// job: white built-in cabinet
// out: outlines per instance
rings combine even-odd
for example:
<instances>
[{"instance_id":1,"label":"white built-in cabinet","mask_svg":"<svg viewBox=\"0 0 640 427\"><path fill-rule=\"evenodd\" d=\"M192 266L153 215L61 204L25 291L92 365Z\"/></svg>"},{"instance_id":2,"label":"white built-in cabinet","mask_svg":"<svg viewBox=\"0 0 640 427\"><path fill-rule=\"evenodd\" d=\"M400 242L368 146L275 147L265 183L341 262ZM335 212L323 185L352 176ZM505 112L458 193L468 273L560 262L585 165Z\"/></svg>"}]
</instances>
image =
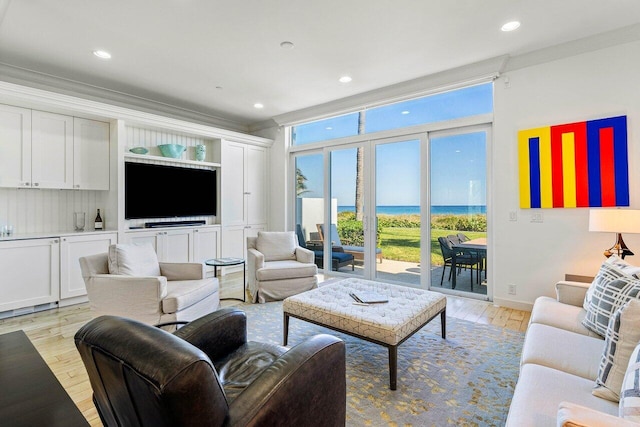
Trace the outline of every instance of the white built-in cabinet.
<instances>
[{"instance_id":1,"label":"white built-in cabinet","mask_svg":"<svg viewBox=\"0 0 640 427\"><path fill-rule=\"evenodd\" d=\"M60 237L60 306L72 304L86 300L87 293L78 258L103 253L107 253L110 245L117 243L117 233L113 233L83 234L66 236Z\"/></svg>"},{"instance_id":2,"label":"white built-in cabinet","mask_svg":"<svg viewBox=\"0 0 640 427\"><path fill-rule=\"evenodd\" d=\"M264 138L144 112L138 112L88 100L77 100L50 92L24 88L24 98L13 98L21 89L15 85L9 90L0 86L0 97L10 91L11 99L22 99L15 106L0 104L0 223L16 225L15 235L0 238L0 318L87 301L86 289L78 261L80 257L105 252L114 243L149 243L156 249L160 262L200 262L225 256L246 258L246 238L268 228L268 163L271 140ZM205 220L206 225L140 229L147 219L125 219L124 166L126 160L183 167L216 169L218 211L216 215L188 218L197 221ZM187 146L186 152L178 159L163 157L157 146L168 142ZM86 212L87 232L73 232L73 212ZM91 231L96 209L100 209L109 229L102 231ZM204 161L196 160L196 148L199 144L207 147ZM133 154L130 149L142 146L149 151L145 154ZM213 267L205 266L208 276L216 274ZM163 218L159 222L170 222L179 219Z\"/></svg>"},{"instance_id":3,"label":"white built-in cabinet","mask_svg":"<svg viewBox=\"0 0 640 427\"><path fill-rule=\"evenodd\" d=\"M58 301L60 290L60 251L59 238L44 238L42 239L31 239L0 242L0 312L42 305Z\"/></svg>"},{"instance_id":4,"label":"white built-in cabinet","mask_svg":"<svg viewBox=\"0 0 640 427\"><path fill-rule=\"evenodd\" d=\"M23 141L26 146L31 145L31 179L23 183L22 187L29 187L47 189L73 189L73 165L74 157L73 148L74 144L73 131L73 117L41 111L32 110L32 136L31 141Z\"/></svg>"},{"instance_id":5,"label":"white built-in cabinet","mask_svg":"<svg viewBox=\"0 0 640 427\"><path fill-rule=\"evenodd\" d=\"M74 157L73 180L73 188L81 190L109 190L109 177L110 165L109 160L110 150L109 139L110 133L109 123L98 121L79 118L75 117L73 123L73 138L74 142L73 147Z\"/></svg>"},{"instance_id":6,"label":"white built-in cabinet","mask_svg":"<svg viewBox=\"0 0 640 427\"><path fill-rule=\"evenodd\" d=\"M31 185L31 110L17 107L0 104L0 140L3 144L0 148L0 187L22 187Z\"/></svg>"},{"instance_id":7,"label":"white built-in cabinet","mask_svg":"<svg viewBox=\"0 0 640 427\"><path fill-rule=\"evenodd\" d=\"M143 230L134 230L124 233L126 243L141 244L150 244L157 253L159 261L164 262L203 262L208 259L217 258L220 252L220 226L214 225L213 226L191 227L183 227ZM214 269L209 269L212 273Z\"/></svg>"},{"instance_id":8,"label":"white built-in cabinet","mask_svg":"<svg viewBox=\"0 0 640 427\"><path fill-rule=\"evenodd\" d=\"M65 115L4 105L0 105L0 138L2 145L0 152L0 187L59 189L109 190L109 123L72 117Z\"/></svg>"},{"instance_id":9,"label":"white built-in cabinet","mask_svg":"<svg viewBox=\"0 0 640 427\"><path fill-rule=\"evenodd\" d=\"M52 237L0 241L0 309L0 313L15 310L18 315L21 309L33 310L37 305L57 303L61 306L87 301L85 284L81 274L79 262L80 257L107 252L109 245L117 243L117 232L104 233L75 233Z\"/></svg>"},{"instance_id":10,"label":"white built-in cabinet","mask_svg":"<svg viewBox=\"0 0 640 427\"><path fill-rule=\"evenodd\" d=\"M237 257L246 258L246 237L256 236L258 231L266 229L268 220L267 186L268 180L268 152L265 147L229 141L222 141L222 223L223 227L222 252L225 257Z\"/></svg>"}]
</instances>

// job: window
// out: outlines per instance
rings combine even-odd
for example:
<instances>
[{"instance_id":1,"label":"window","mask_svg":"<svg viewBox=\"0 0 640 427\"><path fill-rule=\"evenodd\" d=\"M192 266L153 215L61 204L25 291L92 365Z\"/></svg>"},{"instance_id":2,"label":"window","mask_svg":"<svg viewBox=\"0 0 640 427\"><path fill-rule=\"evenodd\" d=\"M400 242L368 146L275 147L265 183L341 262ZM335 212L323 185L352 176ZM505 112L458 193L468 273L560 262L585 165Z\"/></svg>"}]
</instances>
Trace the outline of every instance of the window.
<instances>
[{"instance_id":1,"label":"window","mask_svg":"<svg viewBox=\"0 0 640 427\"><path fill-rule=\"evenodd\" d=\"M489 113L493 111L493 83L476 85L377 107L361 111L297 125L291 128L292 145L301 145L344 137L358 135L358 124L360 113L365 117L362 133L370 133L460 118Z\"/></svg>"}]
</instances>

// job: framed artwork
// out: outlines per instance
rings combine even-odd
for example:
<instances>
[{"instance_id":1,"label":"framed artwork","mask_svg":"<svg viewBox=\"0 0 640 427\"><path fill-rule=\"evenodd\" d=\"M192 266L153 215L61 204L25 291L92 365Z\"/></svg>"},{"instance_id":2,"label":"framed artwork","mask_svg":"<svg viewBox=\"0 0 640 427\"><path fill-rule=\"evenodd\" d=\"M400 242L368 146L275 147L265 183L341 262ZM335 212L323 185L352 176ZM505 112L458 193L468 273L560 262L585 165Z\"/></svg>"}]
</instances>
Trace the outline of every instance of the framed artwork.
<instances>
[{"instance_id":1,"label":"framed artwork","mask_svg":"<svg viewBox=\"0 0 640 427\"><path fill-rule=\"evenodd\" d=\"M628 150L627 145L627 116L617 116L608 118L522 130L518 132L518 142L520 202L520 208L560 208L629 206Z\"/></svg>"}]
</instances>

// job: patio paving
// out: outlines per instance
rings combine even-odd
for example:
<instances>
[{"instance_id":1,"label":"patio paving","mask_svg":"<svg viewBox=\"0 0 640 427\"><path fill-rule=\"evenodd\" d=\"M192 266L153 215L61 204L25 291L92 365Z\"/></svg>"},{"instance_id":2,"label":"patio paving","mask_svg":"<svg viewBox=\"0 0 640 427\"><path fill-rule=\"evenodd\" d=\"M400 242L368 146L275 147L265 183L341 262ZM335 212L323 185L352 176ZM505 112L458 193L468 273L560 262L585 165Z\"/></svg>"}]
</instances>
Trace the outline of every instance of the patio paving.
<instances>
[{"instance_id":1,"label":"patio paving","mask_svg":"<svg viewBox=\"0 0 640 427\"><path fill-rule=\"evenodd\" d=\"M421 288L420 281L420 264L408 262L385 259L382 263L377 263L376 266L377 271L376 276L381 279L402 283L412 287ZM463 269L457 277L456 286L456 290L470 292L484 295L488 294L486 285L479 285L475 280L475 270L474 275L473 291L471 290L470 281L470 272ZM433 291L439 288L451 289L451 283L448 279L449 271L447 268L441 287L440 284L443 267L436 266L431 271L431 282ZM363 270L361 265L356 264L355 271L352 272L350 266L341 268L339 272L351 274L358 276L362 276Z\"/></svg>"}]
</instances>

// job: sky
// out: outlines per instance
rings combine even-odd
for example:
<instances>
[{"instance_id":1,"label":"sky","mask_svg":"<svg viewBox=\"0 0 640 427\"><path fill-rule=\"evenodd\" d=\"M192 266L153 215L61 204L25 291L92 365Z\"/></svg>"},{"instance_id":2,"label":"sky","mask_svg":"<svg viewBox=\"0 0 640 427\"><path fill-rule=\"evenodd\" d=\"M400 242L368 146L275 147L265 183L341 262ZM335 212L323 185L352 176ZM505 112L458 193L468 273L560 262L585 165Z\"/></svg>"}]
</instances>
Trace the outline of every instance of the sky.
<instances>
[{"instance_id":1,"label":"sky","mask_svg":"<svg viewBox=\"0 0 640 427\"><path fill-rule=\"evenodd\" d=\"M486 135L482 132L431 139L429 147L431 188L431 205L486 205ZM367 133L491 112L493 107L491 82L427 97L370 109L366 111L365 129ZM376 206L419 205L420 191L420 143L417 139L376 145ZM338 206L352 206L355 200L356 148L338 149L331 152L331 174L332 196L338 199ZM294 127L296 145L358 134L358 112ZM307 191L303 197L323 197L323 161L322 154L298 156L296 164L306 178Z\"/></svg>"}]
</instances>

